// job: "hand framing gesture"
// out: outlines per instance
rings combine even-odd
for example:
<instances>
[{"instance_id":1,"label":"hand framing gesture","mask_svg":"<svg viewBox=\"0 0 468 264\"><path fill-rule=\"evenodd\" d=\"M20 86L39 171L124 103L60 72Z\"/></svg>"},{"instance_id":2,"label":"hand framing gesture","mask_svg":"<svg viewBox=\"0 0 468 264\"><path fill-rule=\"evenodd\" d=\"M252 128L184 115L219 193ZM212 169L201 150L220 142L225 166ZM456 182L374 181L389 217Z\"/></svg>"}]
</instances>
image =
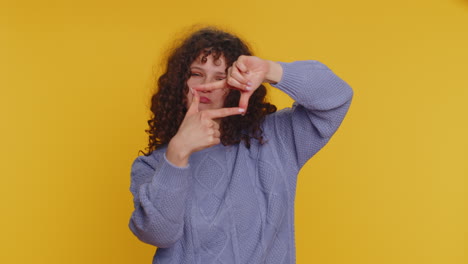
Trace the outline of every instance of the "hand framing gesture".
<instances>
[{"instance_id":1,"label":"hand framing gesture","mask_svg":"<svg viewBox=\"0 0 468 264\"><path fill-rule=\"evenodd\" d=\"M213 146L220 143L220 137L219 124L215 120L223 117L245 113L245 110L237 107L229 108L212 109L199 111L200 97L197 92L194 92L192 102L182 122L176 135L170 140L166 155L167 159L177 166L187 166L189 156L194 152Z\"/></svg>"},{"instance_id":2,"label":"hand framing gesture","mask_svg":"<svg viewBox=\"0 0 468 264\"><path fill-rule=\"evenodd\" d=\"M254 92L263 82L275 83L280 81L282 74L282 67L277 63L259 58L254 56L249 56L241 55L227 71L227 76L225 80L218 81L206 84L194 86L194 89L198 91L211 91L217 89L221 89L225 88L227 83L229 88L239 90L241 93L239 104L240 108L247 110L250 97Z\"/></svg>"}]
</instances>

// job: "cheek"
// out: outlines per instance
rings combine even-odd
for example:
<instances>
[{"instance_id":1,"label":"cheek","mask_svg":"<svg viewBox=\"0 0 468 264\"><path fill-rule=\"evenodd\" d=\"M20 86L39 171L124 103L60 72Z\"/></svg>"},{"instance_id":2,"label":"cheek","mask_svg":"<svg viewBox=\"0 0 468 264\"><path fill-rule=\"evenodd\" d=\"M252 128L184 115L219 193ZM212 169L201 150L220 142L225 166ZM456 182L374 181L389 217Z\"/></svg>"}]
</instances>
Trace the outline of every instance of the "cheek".
<instances>
[{"instance_id":1,"label":"cheek","mask_svg":"<svg viewBox=\"0 0 468 264\"><path fill-rule=\"evenodd\" d=\"M192 103L193 99L193 96L190 91L186 94L187 102L187 106L186 104L187 109L189 108Z\"/></svg>"},{"instance_id":2,"label":"cheek","mask_svg":"<svg viewBox=\"0 0 468 264\"><path fill-rule=\"evenodd\" d=\"M226 87L227 88L224 88L219 90L222 97L225 98L226 98L230 90L230 89Z\"/></svg>"},{"instance_id":3,"label":"cheek","mask_svg":"<svg viewBox=\"0 0 468 264\"><path fill-rule=\"evenodd\" d=\"M228 88L224 88L226 89L222 89L215 91L217 92L216 97L216 98L223 103L224 103L225 100L227 96L229 91Z\"/></svg>"},{"instance_id":4,"label":"cheek","mask_svg":"<svg viewBox=\"0 0 468 264\"><path fill-rule=\"evenodd\" d=\"M230 92L230 89L229 88L225 88L224 90L223 97L223 102L225 100Z\"/></svg>"},{"instance_id":5,"label":"cheek","mask_svg":"<svg viewBox=\"0 0 468 264\"><path fill-rule=\"evenodd\" d=\"M202 77L201 79L200 77L198 78L190 77L186 82L187 86L190 87L201 84L202 83L203 83Z\"/></svg>"},{"instance_id":6,"label":"cheek","mask_svg":"<svg viewBox=\"0 0 468 264\"><path fill-rule=\"evenodd\" d=\"M193 85L193 80L194 79L190 78L186 81L187 86L190 87Z\"/></svg>"}]
</instances>

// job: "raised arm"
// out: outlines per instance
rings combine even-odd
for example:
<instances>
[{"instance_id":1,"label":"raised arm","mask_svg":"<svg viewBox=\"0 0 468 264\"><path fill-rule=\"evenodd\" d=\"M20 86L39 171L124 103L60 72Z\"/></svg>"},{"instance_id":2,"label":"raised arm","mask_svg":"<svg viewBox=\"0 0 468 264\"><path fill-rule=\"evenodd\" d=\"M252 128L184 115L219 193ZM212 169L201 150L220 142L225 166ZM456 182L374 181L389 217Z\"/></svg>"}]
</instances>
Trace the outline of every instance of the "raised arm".
<instances>
[{"instance_id":1,"label":"raised arm","mask_svg":"<svg viewBox=\"0 0 468 264\"><path fill-rule=\"evenodd\" d=\"M227 80L215 82L194 87L197 91L211 91L223 88L226 82L233 88L241 91L239 107L247 109L249 98L261 83L268 83L286 93L296 101L292 108L288 108L271 115L267 116L263 125L267 140L271 142L270 147L285 161L297 172L305 163L309 159L324 146L339 127L350 105L353 94L351 87L336 75L325 65L317 61L299 61L291 63L280 63L266 60L253 56L240 56L228 70Z\"/></svg>"},{"instance_id":2,"label":"raised arm","mask_svg":"<svg viewBox=\"0 0 468 264\"><path fill-rule=\"evenodd\" d=\"M294 166L298 170L318 151L326 144L338 128L347 112L351 102L353 94L351 87L336 75L325 65L317 61L297 61L292 63L280 63L283 70L282 79L277 83L271 85L290 95L295 101L292 107L284 109L268 117L264 123L265 129L274 133L268 136L268 140L276 141L277 150L281 158Z\"/></svg>"}]
</instances>

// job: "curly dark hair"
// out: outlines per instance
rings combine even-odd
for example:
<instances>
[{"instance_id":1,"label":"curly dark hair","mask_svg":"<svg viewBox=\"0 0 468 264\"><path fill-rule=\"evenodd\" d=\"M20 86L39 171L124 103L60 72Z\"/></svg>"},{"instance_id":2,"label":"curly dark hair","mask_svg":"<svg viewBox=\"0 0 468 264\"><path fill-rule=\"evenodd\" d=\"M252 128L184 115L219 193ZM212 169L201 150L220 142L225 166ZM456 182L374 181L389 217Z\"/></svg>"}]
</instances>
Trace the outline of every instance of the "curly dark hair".
<instances>
[{"instance_id":1,"label":"curly dark hair","mask_svg":"<svg viewBox=\"0 0 468 264\"><path fill-rule=\"evenodd\" d=\"M244 42L234 35L213 27L207 27L194 32L169 54L165 71L158 79L155 93L151 99L151 107L152 117L148 121L149 129L145 130L149 136L149 142L146 153L140 150L143 154L147 156L160 147L168 144L177 131L187 112L187 99L188 87L186 83L190 76L190 65L203 54L202 61L206 61L207 56L212 55L215 61L223 56L228 69L241 55L253 55L248 46ZM221 135L220 140L223 145L239 144L242 140L249 149L252 138L264 144L262 133L261 124L266 115L276 112L277 108L265 100L267 90L263 84L255 90L250 98L247 111L244 116L238 115L225 117L221 120L220 129ZM231 88L224 102L224 107L235 107L239 105L240 91Z\"/></svg>"}]
</instances>

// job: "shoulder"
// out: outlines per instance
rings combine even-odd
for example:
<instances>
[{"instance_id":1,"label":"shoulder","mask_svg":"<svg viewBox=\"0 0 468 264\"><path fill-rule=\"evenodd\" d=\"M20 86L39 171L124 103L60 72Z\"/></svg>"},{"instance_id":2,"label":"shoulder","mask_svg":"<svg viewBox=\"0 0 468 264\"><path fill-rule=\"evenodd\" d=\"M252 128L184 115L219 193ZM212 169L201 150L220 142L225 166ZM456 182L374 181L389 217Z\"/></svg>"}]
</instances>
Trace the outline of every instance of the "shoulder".
<instances>
[{"instance_id":1,"label":"shoulder","mask_svg":"<svg viewBox=\"0 0 468 264\"><path fill-rule=\"evenodd\" d=\"M152 152L150 155L146 156L145 155L136 157L133 162L131 168L131 185L130 190L135 193L141 184L150 182L158 165L164 158L163 156L165 152L165 148L161 148Z\"/></svg>"},{"instance_id":2,"label":"shoulder","mask_svg":"<svg viewBox=\"0 0 468 264\"><path fill-rule=\"evenodd\" d=\"M165 156L163 156L166 150L166 147L162 147L154 151L147 156L145 155L139 156L135 158L132 164L132 171L133 171L144 168L149 169L155 170L157 166L164 157Z\"/></svg>"}]
</instances>

